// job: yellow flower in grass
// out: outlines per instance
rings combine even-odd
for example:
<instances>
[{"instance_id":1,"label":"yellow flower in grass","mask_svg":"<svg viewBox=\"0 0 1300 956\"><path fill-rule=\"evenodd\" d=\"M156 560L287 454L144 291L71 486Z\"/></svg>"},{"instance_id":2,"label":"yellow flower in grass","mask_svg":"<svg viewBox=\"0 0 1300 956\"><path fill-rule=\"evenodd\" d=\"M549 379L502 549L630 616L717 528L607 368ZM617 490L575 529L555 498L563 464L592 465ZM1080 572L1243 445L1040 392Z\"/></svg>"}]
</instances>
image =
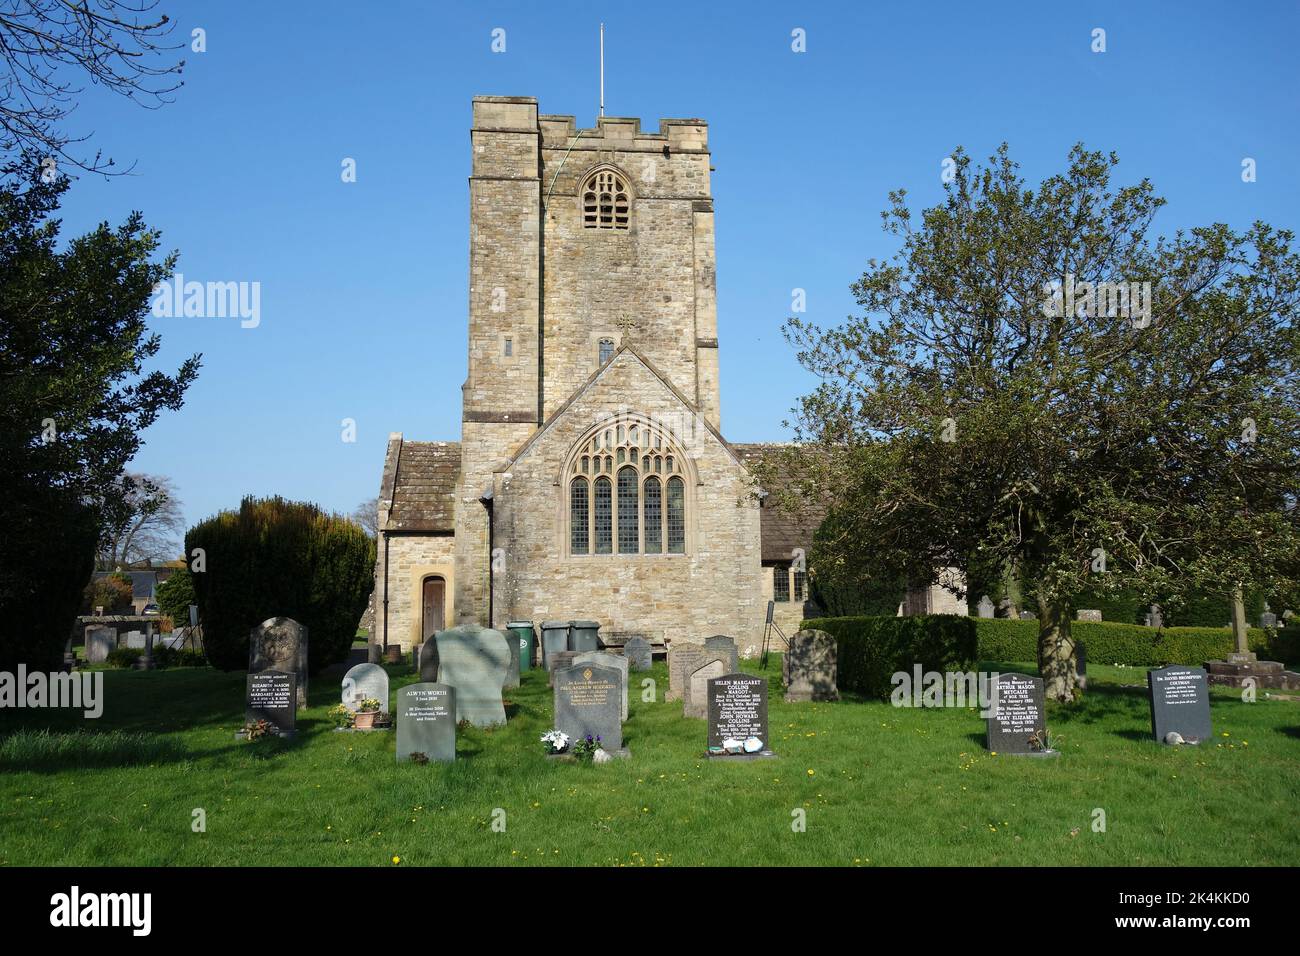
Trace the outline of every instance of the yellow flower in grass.
<instances>
[{"instance_id":1,"label":"yellow flower in grass","mask_svg":"<svg viewBox=\"0 0 1300 956\"><path fill-rule=\"evenodd\" d=\"M815 775L815 770L811 768L807 770L807 775L811 777Z\"/></svg>"},{"instance_id":2,"label":"yellow flower in grass","mask_svg":"<svg viewBox=\"0 0 1300 956\"><path fill-rule=\"evenodd\" d=\"M396 855L392 856L392 864L397 865L401 863L401 857Z\"/></svg>"}]
</instances>

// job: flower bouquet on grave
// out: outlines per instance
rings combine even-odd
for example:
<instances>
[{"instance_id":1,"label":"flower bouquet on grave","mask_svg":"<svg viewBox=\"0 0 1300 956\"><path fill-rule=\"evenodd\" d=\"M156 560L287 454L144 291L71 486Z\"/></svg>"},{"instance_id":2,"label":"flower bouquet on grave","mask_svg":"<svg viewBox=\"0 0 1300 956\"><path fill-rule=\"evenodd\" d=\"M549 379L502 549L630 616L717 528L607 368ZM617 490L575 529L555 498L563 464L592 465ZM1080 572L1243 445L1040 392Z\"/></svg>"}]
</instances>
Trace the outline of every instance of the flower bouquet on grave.
<instances>
[{"instance_id":1,"label":"flower bouquet on grave","mask_svg":"<svg viewBox=\"0 0 1300 956\"><path fill-rule=\"evenodd\" d=\"M381 705L379 700L375 698L365 698L360 703L354 718L354 728L362 730L373 729L380 712Z\"/></svg>"},{"instance_id":2,"label":"flower bouquet on grave","mask_svg":"<svg viewBox=\"0 0 1300 956\"><path fill-rule=\"evenodd\" d=\"M546 746L546 753L549 755L562 753L568 750L569 739L568 735L558 730L553 729L542 735L540 739Z\"/></svg>"},{"instance_id":3,"label":"flower bouquet on grave","mask_svg":"<svg viewBox=\"0 0 1300 956\"><path fill-rule=\"evenodd\" d=\"M344 704L337 705L328 712L330 718L334 721L336 728L341 729L346 729L352 727L354 718L354 713Z\"/></svg>"},{"instance_id":4,"label":"flower bouquet on grave","mask_svg":"<svg viewBox=\"0 0 1300 956\"><path fill-rule=\"evenodd\" d=\"M602 750L601 737L598 735L594 737L588 733L585 738L577 743L572 750L573 755L581 761L586 762L592 762L596 752Z\"/></svg>"}]
</instances>

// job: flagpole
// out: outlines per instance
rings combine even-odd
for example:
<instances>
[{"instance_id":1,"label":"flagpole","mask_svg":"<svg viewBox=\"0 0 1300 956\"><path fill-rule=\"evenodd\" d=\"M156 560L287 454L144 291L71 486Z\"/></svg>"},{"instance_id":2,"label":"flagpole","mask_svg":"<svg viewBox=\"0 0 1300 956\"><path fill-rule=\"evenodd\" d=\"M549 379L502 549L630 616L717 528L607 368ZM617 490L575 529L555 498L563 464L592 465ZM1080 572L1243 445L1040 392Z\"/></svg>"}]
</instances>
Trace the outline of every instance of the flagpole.
<instances>
[{"instance_id":1,"label":"flagpole","mask_svg":"<svg viewBox=\"0 0 1300 956\"><path fill-rule=\"evenodd\" d=\"M600 51L599 62L599 116L604 117L604 26L602 22L600 25L600 40L599 47Z\"/></svg>"}]
</instances>

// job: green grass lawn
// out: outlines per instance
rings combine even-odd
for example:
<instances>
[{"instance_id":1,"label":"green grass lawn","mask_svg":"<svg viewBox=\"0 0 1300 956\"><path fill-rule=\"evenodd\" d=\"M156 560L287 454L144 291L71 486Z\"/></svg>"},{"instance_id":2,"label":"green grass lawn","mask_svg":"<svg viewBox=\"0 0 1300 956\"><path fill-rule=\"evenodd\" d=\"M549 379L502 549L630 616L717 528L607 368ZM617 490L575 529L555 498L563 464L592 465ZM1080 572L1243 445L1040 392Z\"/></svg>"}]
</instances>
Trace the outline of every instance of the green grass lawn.
<instances>
[{"instance_id":1,"label":"green grass lawn","mask_svg":"<svg viewBox=\"0 0 1300 956\"><path fill-rule=\"evenodd\" d=\"M200 669L106 672L106 713L96 722L63 712L8 711L0 732L0 865L394 865L545 865L829 864L834 865L1300 865L1300 701L1264 700L1248 705L1226 690L1213 691L1214 741L1198 747L1166 748L1150 741L1144 670L1092 666L1090 692L1081 706L1049 708L1049 724L1063 753L1054 760L992 756L983 749L983 722L973 710L912 710L850 699L834 704L784 704L777 662L769 667L771 744L780 760L712 763L703 757L705 721L682 718L680 703L642 703L635 672L624 736L633 759L596 767L545 760L538 739L550 724L551 698L541 671L528 672L520 689L507 692L509 725L492 731L462 731L455 765L395 765L393 733L335 734L326 712L338 699L338 676L314 678L296 740L234 741L243 719L244 674ZM393 688L415 679L406 665L389 665ZM206 810L206 833L191 832L193 809ZM806 810L807 832L792 832L793 809ZM1092 832L1095 807L1106 812L1106 833ZM495 809L505 810L505 833L491 827ZM658 663L650 675L666 690L666 667Z\"/></svg>"}]
</instances>

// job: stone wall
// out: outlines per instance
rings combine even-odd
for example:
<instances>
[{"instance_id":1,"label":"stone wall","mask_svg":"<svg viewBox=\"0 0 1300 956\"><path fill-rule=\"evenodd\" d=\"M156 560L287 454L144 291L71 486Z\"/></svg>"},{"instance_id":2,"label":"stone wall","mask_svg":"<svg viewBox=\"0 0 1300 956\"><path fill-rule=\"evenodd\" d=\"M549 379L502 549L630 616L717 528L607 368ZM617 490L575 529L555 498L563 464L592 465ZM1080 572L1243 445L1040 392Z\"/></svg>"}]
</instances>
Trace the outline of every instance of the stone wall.
<instances>
[{"instance_id":1,"label":"stone wall","mask_svg":"<svg viewBox=\"0 0 1300 956\"><path fill-rule=\"evenodd\" d=\"M407 651L420 642L423 580L430 575L440 575L446 580L445 607L446 626L453 625L452 596L456 593L455 540L450 534L393 534L388 536L388 635L384 632L385 542L382 535L379 541L376 567L375 602L375 627L371 636L372 642L398 644Z\"/></svg>"}]
</instances>

